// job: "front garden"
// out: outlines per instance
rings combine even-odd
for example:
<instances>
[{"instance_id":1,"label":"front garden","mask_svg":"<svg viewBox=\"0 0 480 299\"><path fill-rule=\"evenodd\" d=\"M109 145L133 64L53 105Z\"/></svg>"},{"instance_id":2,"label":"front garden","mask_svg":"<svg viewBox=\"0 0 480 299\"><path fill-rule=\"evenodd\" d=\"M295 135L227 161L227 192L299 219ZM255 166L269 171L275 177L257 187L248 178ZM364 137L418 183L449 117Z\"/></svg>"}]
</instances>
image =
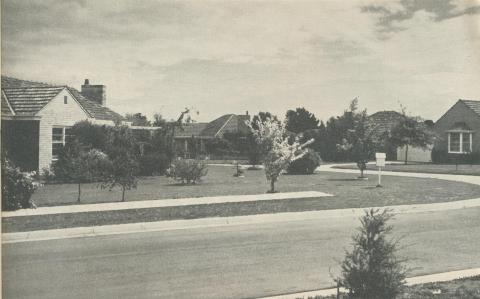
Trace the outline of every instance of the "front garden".
<instances>
[{"instance_id":1,"label":"front garden","mask_svg":"<svg viewBox=\"0 0 480 299\"><path fill-rule=\"evenodd\" d=\"M463 183L445 181L441 180L386 176L382 179L384 188L375 188L376 176L372 174L367 181L356 180L354 174L326 173L322 172L311 175L284 175L279 179L278 191L283 192L310 191L319 191L334 194L333 198L321 200L328 201L323 208L343 208L377 206L417 203L425 203L460 200L477 197L480 193L480 186ZM199 184L184 185L164 176L143 177L139 179L137 189L130 190L126 195L128 201L231 195L258 194L264 194L269 187L263 170L246 170L243 177L238 178L233 176L236 172L234 167L209 165L207 174ZM38 189L31 198L39 206L48 206L76 204L77 194L77 184L50 184ZM115 189L111 190L98 188L96 182L82 185L82 203L93 203L117 202L121 196L121 189Z\"/></svg>"}]
</instances>

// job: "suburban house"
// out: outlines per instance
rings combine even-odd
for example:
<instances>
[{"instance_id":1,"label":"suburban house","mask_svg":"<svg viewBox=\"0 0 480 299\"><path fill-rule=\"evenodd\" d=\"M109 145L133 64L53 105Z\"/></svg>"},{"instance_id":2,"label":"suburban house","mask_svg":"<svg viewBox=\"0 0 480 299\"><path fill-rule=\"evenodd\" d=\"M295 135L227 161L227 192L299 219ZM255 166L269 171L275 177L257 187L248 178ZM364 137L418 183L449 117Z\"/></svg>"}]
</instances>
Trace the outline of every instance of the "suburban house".
<instances>
[{"instance_id":1,"label":"suburban house","mask_svg":"<svg viewBox=\"0 0 480 299\"><path fill-rule=\"evenodd\" d=\"M64 145L69 136L69 128L79 121L86 120L102 125L112 125L126 121L122 116L106 107L106 87L102 85L91 85L87 78L81 87L81 91L65 85L54 85L28 81L2 76L1 81L1 115L2 137L2 152L7 154L10 159L18 166L24 170L41 170L50 166L52 162L56 160L58 152Z\"/></svg>"},{"instance_id":2,"label":"suburban house","mask_svg":"<svg viewBox=\"0 0 480 299\"><path fill-rule=\"evenodd\" d=\"M401 113L394 111L379 111L369 116L369 120L373 125L374 134L376 134L378 138L387 139L391 131L403 117ZM431 162L431 148L425 149L410 146L408 149L408 161L417 162ZM397 160L400 161L404 161L407 153L405 147L396 147L388 143L387 140L384 150L386 154L387 160L393 161Z\"/></svg>"},{"instance_id":3,"label":"suburban house","mask_svg":"<svg viewBox=\"0 0 480 299\"><path fill-rule=\"evenodd\" d=\"M379 111L369 116L368 119L372 124L373 128L373 134L378 138L385 139L389 136L391 131L400 120L403 116L399 112L393 111ZM387 143L386 144L383 150L386 154L387 160L397 160L397 148Z\"/></svg>"},{"instance_id":4,"label":"suburban house","mask_svg":"<svg viewBox=\"0 0 480 299\"><path fill-rule=\"evenodd\" d=\"M434 145L434 150L441 152L450 156L471 153L480 153L480 101L467 100L459 99L435 124L434 129L438 136Z\"/></svg>"},{"instance_id":5,"label":"suburban house","mask_svg":"<svg viewBox=\"0 0 480 299\"><path fill-rule=\"evenodd\" d=\"M250 120L250 116L247 111L245 115L227 114L207 123L189 123L185 124L180 128L176 128L174 136L175 144L177 153L181 156L187 157L191 157L195 155L195 152L200 153L208 154L206 148L206 142L222 138L227 133L246 133L250 132L250 128L247 126L246 122Z\"/></svg>"}]
</instances>

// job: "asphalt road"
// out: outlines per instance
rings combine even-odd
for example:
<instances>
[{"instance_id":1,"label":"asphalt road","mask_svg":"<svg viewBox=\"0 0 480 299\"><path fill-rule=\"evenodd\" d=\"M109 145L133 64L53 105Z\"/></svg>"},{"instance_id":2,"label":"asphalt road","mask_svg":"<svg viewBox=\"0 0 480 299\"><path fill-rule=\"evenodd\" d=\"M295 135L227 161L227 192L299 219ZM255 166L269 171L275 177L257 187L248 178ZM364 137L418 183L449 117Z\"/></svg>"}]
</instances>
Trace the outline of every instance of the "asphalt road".
<instances>
[{"instance_id":1,"label":"asphalt road","mask_svg":"<svg viewBox=\"0 0 480 299\"><path fill-rule=\"evenodd\" d=\"M3 298L248 298L322 288L333 286L329 272L338 273L338 262L344 255L344 248L350 247L350 237L358 223L358 219L331 219L248 225L158 232L10 244L3 244ZM480 267L480 207L466 210L417 214L397 215L394 225L397 236L404 236L402 243L407 246L400 252L410 258L409 265L416 268L411 275L418 275L469 268Z\"/></svg>"}]
</instances>

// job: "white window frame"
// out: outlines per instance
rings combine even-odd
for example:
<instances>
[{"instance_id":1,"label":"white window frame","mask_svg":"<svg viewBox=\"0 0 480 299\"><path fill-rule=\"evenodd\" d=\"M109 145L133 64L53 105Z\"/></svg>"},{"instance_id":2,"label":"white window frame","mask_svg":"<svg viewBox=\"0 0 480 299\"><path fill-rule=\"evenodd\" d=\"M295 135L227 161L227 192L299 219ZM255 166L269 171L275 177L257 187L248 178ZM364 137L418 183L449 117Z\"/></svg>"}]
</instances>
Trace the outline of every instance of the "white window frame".
<instances>
[{"instance_id":1,"label":"white window frame","mask_svg":"<svg viewBox=\"0 0 480 299\"><path fill-rule=\"evenodd\" d=\"M56 144L61 144L63 148L64 147L66 143L66 129L70 129L72 127L66 126L68 127L62 126L53 126L51 131L52 137L52 161L56 161L58 160L58 156L54 155L53 152L53 145ZM53 129L62 129L62 140L54 140L53 133Z\"/></svg>"},{"instance_id":2,"label":"white window frame","mask_svg":"<svg viewBox=\"0 0 480 299\"><path fill-rule=\"evenodd\" d=\"M448 153L457 154L463 154L472 152L473 131L462 131L458 130L460 131L448 131ZM460 140L459 146L459 151L452 151L451 148L451 135L452 133L457 134L459 134ZM463 135L465 134L469 134L469 148L468 150L464 149Z\"/></svg>"}]
</instances>

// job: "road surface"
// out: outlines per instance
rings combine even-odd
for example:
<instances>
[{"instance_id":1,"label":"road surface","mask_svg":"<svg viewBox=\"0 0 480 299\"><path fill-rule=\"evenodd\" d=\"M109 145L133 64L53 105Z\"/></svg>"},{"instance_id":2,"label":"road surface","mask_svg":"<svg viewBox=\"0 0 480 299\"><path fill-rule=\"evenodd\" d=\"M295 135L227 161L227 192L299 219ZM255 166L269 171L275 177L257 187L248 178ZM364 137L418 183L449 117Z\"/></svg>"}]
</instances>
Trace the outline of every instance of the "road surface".
<instances>
[{"instance_id":1,"label":"road surface","mask_svg":"<svg viewBox=\"0 0 480 299\"><path fill-rule=\"evenodd\" d=\"M343 256L345 248L349 248L351 235L358 225L358 219L344 218L219 227L118 235L9 244L3 244L3 298L249 298L323 288L333 286L329 272L338 273L338 262ZM480 267L480 207L450 211L397 215L394 222L396 234L405 237L402 243L408 246L400 252L411 258L410 265L416 267L411 276L462 269Z\"/></svg>"}]
</instances>

